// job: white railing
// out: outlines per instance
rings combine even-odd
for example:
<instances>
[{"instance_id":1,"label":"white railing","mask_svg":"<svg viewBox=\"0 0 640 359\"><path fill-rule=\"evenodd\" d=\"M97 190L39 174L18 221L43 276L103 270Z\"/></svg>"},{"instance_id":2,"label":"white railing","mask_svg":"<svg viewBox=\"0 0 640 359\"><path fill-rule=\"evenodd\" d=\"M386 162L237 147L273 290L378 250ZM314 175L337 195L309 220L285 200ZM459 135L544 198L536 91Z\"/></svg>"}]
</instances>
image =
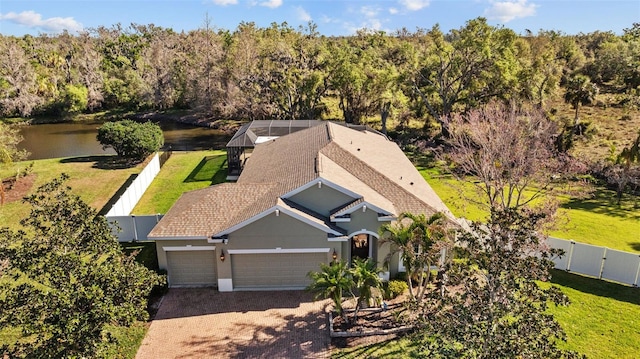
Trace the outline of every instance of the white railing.
<instances>
[{"instance_id":1,"label":"white railing","mask_svg":"<svg viewBox=\"0 0 640 359\"><path fill-rule=\"evenodd\" d=\"M144 169L140 173L107 213L105 217L120 216L125 216L129 215L160 170L160 164L159 155L156 153Z\"/></svg>"},{"instance_id":2,"label":"white railing","mask_svg":"<svg viewBox=\"0 0 640 359\"><path fill-rule=\"evenodd\" d=\"M602 279L604 279L635 286L640 286L640 254L621 251L608 248L581 243L573 241L549 237L548 242L549 246L553 248L562 249L565 254L561 257L552 258L555 264L555 268Z\"/></svg>"}]
</instances>

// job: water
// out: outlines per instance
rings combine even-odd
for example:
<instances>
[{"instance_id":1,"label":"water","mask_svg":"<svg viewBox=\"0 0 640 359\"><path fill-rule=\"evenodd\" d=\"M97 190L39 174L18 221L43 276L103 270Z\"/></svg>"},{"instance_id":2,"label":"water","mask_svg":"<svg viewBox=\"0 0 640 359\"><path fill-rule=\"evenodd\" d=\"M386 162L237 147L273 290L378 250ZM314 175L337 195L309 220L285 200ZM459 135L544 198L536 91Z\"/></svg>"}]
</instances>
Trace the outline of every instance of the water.
<instances>
[{"instance_id":1,"label":"water","mask_svg":"<svg viewBox=\"0 0 640 359\"><path fill-rule=\"evenodd\" d=\"M40 124L20 127L24 140L17 145L21 149L25 149L31 153L28 159L39 159L108 154L116 154L112 149L103 150L101 146L96 139L98 129L102 123L58 123L54 124ZM158 122L163 131L165 140L165 148L170 148L174 150L188 150L223 149L230 137L221 131L212 129L167 121Z\"/></svg>"}]
</instances>

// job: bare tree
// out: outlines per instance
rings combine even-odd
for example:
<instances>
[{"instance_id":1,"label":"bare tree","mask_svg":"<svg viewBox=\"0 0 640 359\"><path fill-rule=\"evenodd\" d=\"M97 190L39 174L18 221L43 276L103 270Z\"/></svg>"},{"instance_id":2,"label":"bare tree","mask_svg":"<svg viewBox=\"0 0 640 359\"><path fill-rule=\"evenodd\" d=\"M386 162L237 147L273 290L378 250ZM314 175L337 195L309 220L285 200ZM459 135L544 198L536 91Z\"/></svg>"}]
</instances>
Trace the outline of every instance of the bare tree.
<instances>
[{"instance_id":1,"label":"bare tree","mask_svg":"<svg viewBox=\"0 0 640 359\"><path fill-rule=\"evenodd\" d=\"M16 38L0 36L0 77L4 86L0 86L0 114L4 116L10 116L17 115L26 117L31 115L32 111L42 103L42 99L37 94L37 77L33 67L29 61L28 57Z\"/></svg>"},{"instance_id":2,"label":"bare tree","mask_svg":"<svg viewBox=\"0 0 640 359\"><path fill-rule=\"evenodd\" d=\"M502 105L494 102L480 109L475 109L464 115L457 115L446 120L451 130L446 156L455 166L455 173L460 176L473 176L478 179L475 183L492 209L520 208L539 198L554 188L555 177L565 171L567 163L555 149L554 140L558 132L558 126L548 119L540 110L517 108L513 105Z\"/></svg>"},{"instance_id":3,"label":"bare tree","mask_svg":"<svg viewBox=\"0 0 640 359\"><path fill-rule=\"evenodd\" d=\"M9 125L4 124L0 121L0 168L5 165L11 164L15 161L20 161L26 159L29 154L26 150L17 148L17 144L23 140L22 136L20 134L18 129ZM3 179L0 176L0 205L4 204L6 192L5 192Z\"/></svg>"}]
</instances>

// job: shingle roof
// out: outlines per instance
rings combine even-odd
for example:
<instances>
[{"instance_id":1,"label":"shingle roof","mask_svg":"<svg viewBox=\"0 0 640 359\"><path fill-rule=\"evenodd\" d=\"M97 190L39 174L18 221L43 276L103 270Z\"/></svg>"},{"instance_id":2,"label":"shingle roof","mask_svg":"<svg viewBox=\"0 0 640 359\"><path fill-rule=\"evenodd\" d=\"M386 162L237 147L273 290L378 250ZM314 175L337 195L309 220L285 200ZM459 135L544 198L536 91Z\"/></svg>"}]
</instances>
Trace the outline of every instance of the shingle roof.
<instances>
[{"instance_id":1,"label":"shingle roof","mask_svg":"<svg viewBox=\"0 0 640 359\"><path fill-rule=\"evenodd\" d=\"M226 183L184 194L150 233L149 237L154 238L210 236L245 221L277 204L283 204L303 213L311 220L337 228L330 223L330 219L282 201L281 196L320 177L324 178L359 194L363 197L346 206L353 206L364 201L397 215L405 211L430 215L438 211L444 211L451 219L455 218L395 143L376 133L364 129L356 130L329 122L324 123L257 145L236 183Z\"/></svg>"},{"instance_id":2,"label":"shingle roof","mask_svg":"<svg viewBox=\"0 0 640 359\"><path fill-rule=\"evenodd\" d=\"M227 228L229 223L233 223L240 218L257 214L256 209L274 206L277 199L277 184L246 184L224 183L202 189L184 193L148 235L150 239L177 237L182 238L189 237L208 238L214 233Z\"/></svg>"}]
</instances>

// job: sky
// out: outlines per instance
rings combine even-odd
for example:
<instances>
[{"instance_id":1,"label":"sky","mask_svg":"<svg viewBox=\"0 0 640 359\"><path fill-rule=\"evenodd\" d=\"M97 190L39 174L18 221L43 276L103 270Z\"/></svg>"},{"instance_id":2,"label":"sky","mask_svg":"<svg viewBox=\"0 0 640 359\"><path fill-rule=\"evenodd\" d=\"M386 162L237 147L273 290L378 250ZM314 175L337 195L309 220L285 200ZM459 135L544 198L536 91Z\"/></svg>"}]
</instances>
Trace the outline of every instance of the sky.
<instances>
[{"instance_id":1,"label":"sky","mask_svg":"<svg viewBox=\"0 0 640 359\"><path fill-rule=\"evenodd\" d=\"M466 21L479 17L485 17L491 25L509 28L520 34L525 34L528 30L537 33L540 29L560 31L567 34L589 33L595 31L611 31L621 35L624 28L630 28L634 22L640 22L640 0L373 0L192 0L0 0L0 34L22 36L26 34L37 35L42 33L53 34L66 30L72 33L102 26L109 27L119 23L126 27L132 23L141 24L152 24L177 31L187 31L204 27L206 18L210 18L210 28L233 30L242 22L253 22L260 27L268 27L272 22L280 23L285 22L295 28L313 22L321 34L329 36L352 35L359 29L380 30L389 33L402 28L414 31L419 28L429 29L438 23L444 32L463 27Z\"/></svg>"}]
</instances>

